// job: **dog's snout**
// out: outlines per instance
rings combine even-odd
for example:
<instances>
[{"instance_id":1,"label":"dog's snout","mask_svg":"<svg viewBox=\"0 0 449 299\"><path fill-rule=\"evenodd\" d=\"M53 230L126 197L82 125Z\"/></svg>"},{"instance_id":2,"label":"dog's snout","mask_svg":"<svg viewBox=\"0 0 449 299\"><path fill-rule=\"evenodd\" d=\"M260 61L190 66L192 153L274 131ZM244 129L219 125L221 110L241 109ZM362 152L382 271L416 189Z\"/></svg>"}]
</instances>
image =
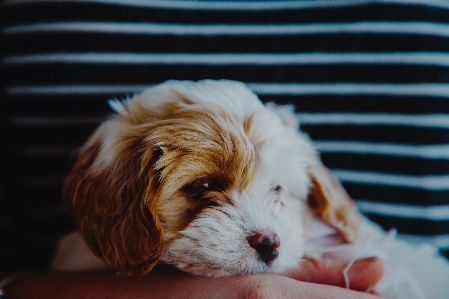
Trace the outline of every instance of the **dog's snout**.
<instances>
[{"instance_id":1,"label":"dog's snout","mask_svg":"<svg viewBox=\"0 0 449 299\"><path fill-rule=\"evenodd\" d=\"M260 259L268 265L269 265L277 258L278 254L278 249L280 245L280 240L277 234L273 233L257 233L253 235L246 238L250 246L255 249L258 254Z\"/></svg>"}]
</instances>

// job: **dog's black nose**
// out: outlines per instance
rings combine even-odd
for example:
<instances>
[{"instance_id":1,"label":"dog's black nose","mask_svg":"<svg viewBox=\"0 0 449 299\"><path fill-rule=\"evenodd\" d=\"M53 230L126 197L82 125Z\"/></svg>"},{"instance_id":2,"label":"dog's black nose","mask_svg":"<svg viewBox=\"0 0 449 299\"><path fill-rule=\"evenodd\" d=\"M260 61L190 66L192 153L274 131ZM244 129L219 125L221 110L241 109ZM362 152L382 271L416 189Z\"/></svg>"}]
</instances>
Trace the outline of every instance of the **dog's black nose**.
<instances>
[{"instance_id":1,"label":"dog's black nose","mask_svg":"<svg viewBox=\"0 0 449 299\"><path fill-rule=\"evenodd\" d=\"M251 247L255 249L258 254L260 259L268 265L269 265L275 260L278 255L278 249L280 245L280 240L277 234L271 233L257 233L253 235L246 238Z\"/></svg>"}]
</instances>

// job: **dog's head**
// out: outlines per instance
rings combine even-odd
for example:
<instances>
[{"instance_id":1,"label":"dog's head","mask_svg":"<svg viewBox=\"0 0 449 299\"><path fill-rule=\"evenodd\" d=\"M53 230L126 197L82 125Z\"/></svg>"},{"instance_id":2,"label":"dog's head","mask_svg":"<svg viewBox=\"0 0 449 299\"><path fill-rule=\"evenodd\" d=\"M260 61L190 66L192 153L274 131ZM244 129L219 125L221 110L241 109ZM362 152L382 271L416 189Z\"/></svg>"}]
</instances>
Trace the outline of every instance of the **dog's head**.
<instances>
[{"instance_id":1,"label":"dog's head","mask_svg":"<svg viewBox=\"0 0 449 299\"><path fill-rule=\"evenodd\" d=\"M354 207L344 191L321 164L308 138L298 131L298 123L291 109L285 106L265 105L242 83L227 81L203 81L197 82L167 82L124 102L113 102L112 106L118 113L102 124L81 149L76 164L66 179L65 194L66 204L86 242L95 253L120 273L143 275L151 270L157 262L162 261L192 273L217 276L263 272L281 272L297 265L304 255L304 237L313 215L317 215L336 228L348 240L354 237L357 217Z\"/></svg>"}]
</instances>

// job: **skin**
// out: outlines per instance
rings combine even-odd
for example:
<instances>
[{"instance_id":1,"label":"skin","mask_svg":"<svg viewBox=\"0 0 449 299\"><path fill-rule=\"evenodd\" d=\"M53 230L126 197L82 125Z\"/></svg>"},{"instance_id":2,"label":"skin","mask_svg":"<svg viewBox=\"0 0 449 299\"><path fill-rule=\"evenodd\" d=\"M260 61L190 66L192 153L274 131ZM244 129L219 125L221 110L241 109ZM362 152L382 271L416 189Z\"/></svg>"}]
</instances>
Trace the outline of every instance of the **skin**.
<instances>
[{"instance_id":1,"label":"skin","mask_svg":"<svg viewBox=\"0 0 449 299\"><path fill-rule=\"evenodd\" d=\"M135 299L154 298L224 298L228 299L237 298L271 299L282 298L302 298L313 299L317 298L366 299L384 298L377 294L362 292L370 289L381 277L383 270L382 262L376 258L370 258L358 261L351 267L348 274L352 290L345 289L342 272L347 264L341 261L326 258L319 260L305 260L299 269L291 271L284 276L272 274L264 274L215 278L200 277L181 272L168 267L158 267L143 277L131 277L117 276L110 272L76 273L50 273L28 276L16 281L6 288L8 298L35 299L45 298L64 299L74 298L99 299L131 298Z\"/></svg>"}]
</instances>

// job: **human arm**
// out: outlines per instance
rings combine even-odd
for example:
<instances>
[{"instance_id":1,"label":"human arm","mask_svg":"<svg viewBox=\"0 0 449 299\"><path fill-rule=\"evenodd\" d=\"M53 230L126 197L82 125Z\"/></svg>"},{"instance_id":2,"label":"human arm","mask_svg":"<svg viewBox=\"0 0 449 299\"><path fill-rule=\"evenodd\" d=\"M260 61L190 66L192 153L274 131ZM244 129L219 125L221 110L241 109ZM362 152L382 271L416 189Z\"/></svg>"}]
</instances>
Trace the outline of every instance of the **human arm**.
<instances>
[{"instance_id":1,"label":"human arm","mask_svg":"<svg viewBox=\"0 0 449 299\"><path fill-rule=\"evenodd\" d=\"M354 291L326 284L331 284L341 286L342 281L340 276L333 277L335 273L341 272L343 264L339 261L322 259L324 260L306 260L299 270L290 272L288 277L271 274L265 274L238 276L219 278L210 278L195 276L166 267L158 267L143 277L129 277L117 276L110 272L72 273L51 273L24 277L11 284L7 289L7 298L35 299L46 298L66 298L91 298L100 299L131 298L135 299L146 298L285 298L359 298L380 298L367 293ZM380 278L382 265L378 260L356 262L349 274L351 286L371 286ZM308 280L308 276L312 282L319 282L321 284L295 280L297 279Z\"/></svg>"}]
</instances>

